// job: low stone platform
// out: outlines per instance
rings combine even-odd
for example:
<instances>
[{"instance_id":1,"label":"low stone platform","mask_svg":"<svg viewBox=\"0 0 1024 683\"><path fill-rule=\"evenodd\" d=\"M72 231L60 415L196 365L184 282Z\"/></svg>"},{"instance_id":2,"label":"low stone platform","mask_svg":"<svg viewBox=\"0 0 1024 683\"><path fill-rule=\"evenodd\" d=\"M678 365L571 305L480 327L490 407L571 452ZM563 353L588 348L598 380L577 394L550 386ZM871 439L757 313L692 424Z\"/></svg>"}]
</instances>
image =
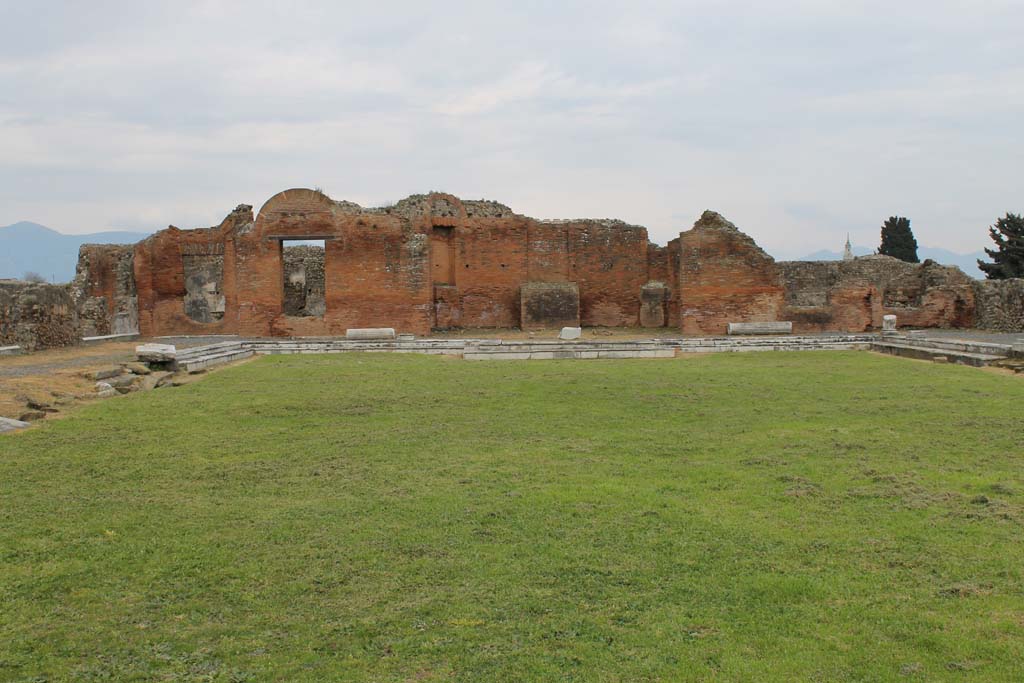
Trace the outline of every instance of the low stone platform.
<instances>
[{"instance_id":1,"label":"low stone platform","mask_svg":"<svg viewBox=\"0 0 1024 683\"><path fill-rule=\"evenodd\" d=\"M932 360L943 358L948 362L956 363L978 367L986 366L1006 358L1012 354L1012 345L986 342L972 340L930 337L925 332L912 335L888 335L872 343L872 350L904 357L926 360Z\"/></svg>"},{"instance_id":2,"label":"low stone platform","mask_svg":"<svg viewBox=\"0 0 1024 683\"><path fill-rule=\"evenodd\" d=\"M347 352L412 353L459 356L467 360L513 360L671 358L684 353L708 353L761 351L866 350L879 339L874 335L858 335L762 337L671 338L621 341L587 341L471 339L426 339L366 340L336 339L266 339L226 341L178 351L175 368L187 372L200 372L210 367L249 357L253 355L342 353Z\"/></svg>"},{"instance_id":3,"label":"low stone platform","mask_svg":"<svg viewBox=\"0 0 1024 683\"><path fill-rule=\"evenodd\" d=\"M256 352L242 341L233 341L231 342L220 342L203 346L194 347L178 351L173 364L175 369L191 373L200 372L211 367L251 357Z\"/></svg>"},{"instance_id":4,"label":"low stone platform","mask_svg":"<svg viewBox=\"0 0 1024 683\"><path fill-rule=\"evenodd\" d=\"M200 372L208 368L257 355L288 354L316 354L354 352L436 354L458 356L471 361L494 360L611 359L646 358L670 358L689 353L751 352L762 351L871 350L912 358L929 359L944 357L947 361L975 366L988 365L1012 355L1012 345L943 338L911 337L900 335L844 334L827 335L673 338L619 341L577 340L426 339L366 340L340 339L267 339L226 341L179 350L174 363L176 369L188 372Z\"/></svg>"}]
</instances>

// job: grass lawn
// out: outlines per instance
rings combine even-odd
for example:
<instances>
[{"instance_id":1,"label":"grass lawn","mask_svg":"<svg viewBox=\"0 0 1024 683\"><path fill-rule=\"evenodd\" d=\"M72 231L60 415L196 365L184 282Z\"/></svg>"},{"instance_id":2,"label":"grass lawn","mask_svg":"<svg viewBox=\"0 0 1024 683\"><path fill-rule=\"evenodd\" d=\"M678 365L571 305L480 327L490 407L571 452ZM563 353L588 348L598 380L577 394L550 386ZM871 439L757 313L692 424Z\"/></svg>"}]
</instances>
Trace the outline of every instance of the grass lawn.
<instances>
[{"instance_id":1,"label":"grass lawn","mask_svg":"<svg viewBox=\"0 0 1024 683\"><path fill-rule=\"evenodd\" d=\"M0 438L0 680L365 681L699 681L1022 681L1024 673L1024 381L973 369L850 352L722 354L661 361L466 362L435 357L392 355L275 356L219 371L194 384L100 402L39 428Z\"/></svg>"}]
</instances>

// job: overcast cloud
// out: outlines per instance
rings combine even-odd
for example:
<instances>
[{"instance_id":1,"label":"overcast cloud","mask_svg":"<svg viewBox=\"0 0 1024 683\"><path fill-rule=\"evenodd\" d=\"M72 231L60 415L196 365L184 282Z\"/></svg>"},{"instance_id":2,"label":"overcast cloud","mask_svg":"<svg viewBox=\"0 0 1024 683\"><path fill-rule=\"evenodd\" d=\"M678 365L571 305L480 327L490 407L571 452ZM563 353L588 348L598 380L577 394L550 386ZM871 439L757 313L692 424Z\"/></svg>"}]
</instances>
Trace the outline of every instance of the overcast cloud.
<instances>
[{"instance_id":1,"label":"overcast cloud","mask_svg":"<svg viewBox=\"0 0 1024 683\"><path fill-rule=\"evenodd\" d=\"M987 245L986 227L1006 211L1024 211L1024 50L1024 2L586 2L448 3L18 2L0 0L0 225L30 219L66 232L208 226L239 203L260 204L282 188L320 187L333 197L373 206L432 189L501 201L518 212L542 218L613 217L648 226L652 239L662 243L688 228L705 208L721 211L777 257L840 247L849 231L855 243L875 246L883 218L895 213L910 216L920 244L970 252Z\"/></svg>"}]
</instances>

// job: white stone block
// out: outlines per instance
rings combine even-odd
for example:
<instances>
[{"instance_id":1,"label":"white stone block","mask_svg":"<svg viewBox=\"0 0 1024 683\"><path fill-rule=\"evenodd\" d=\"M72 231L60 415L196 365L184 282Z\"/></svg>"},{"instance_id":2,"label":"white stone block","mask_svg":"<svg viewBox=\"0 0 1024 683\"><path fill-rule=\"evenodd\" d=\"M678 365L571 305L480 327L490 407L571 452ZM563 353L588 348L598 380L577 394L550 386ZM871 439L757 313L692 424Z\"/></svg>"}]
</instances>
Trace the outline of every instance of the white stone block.
<instances>
[{"instance_id":1,"label":"white stone block","mask_svg":"<svg viewBox=\"0 0 1024 683\"><path fill-rule=\"evenodd\" d=\"M147 343L136 347L136 355L139 360L153 362L160 362L175 361L177 353L175 345L152 343Z\"/></svg>"},{"instance_id":2,"label":"white stone block","mask_svg":"<svg viewBox=\"0 0 1024 683\"><path fill-rule=\"evenodd\" d=\"M0 433L26 428L30 426L28 422L2 417L0 417Z\"/></svg>"},{"instance_id":3,"label":"white stone block","mask_svg":"<svg viewBox=\"0 0 1024 683\"><path fill-rule=\"evenodd\" d=\"M396 333L394 328L353 328L346 331L346 339L355 340L391 340L396 338Z\"/></svg>"},{"instance_id":4,"label":"white stone block","mask_svg":"<svg viewBox=\"0 0 1024 683\"><path fill-rule=\"evenodd\" d=\"M732 322L728 323L727 331L729 335L746 334L756 335L763 334L792 334L792 321L767 321L765 322Z\"/></svg>"},{"instance_id":5,"label":"white stone block","mask_svg":"<svg viewBox=\"0 0 1024 683\"><path fill-rule=\"evenodd\" d=\"M560 332L559 337L560 340L571 340L580 339L583 330L579 327L563 327Z\"/></svg>"}]
</instances>

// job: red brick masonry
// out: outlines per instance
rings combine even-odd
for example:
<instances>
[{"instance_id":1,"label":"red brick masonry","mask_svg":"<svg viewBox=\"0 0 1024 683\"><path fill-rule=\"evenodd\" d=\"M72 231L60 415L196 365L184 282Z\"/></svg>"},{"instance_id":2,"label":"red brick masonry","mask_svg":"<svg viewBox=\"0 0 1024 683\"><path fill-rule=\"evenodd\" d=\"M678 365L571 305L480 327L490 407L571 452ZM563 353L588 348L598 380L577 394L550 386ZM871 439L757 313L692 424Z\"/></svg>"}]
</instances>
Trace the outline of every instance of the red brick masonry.
<instances>
[{"instance_id":1,"label":"red brick masonry","mask_svg":"<svg viewBox=\"0 0 1024 683\"><path fill-rule=\"evenodd\" d=\"M252 336L333 336L355 327L389 327L422 335L439 328L540 326L576 320L574 296L578 296L578 321L585 326L672 326L688 334L725 334L727 322L793 320L796 332L828 330L857 332L880 328L883 314L895 313L903 324L942 327L971 325L976 314L972 280L957 269L931 264L908 264L886 257L868 257L845 262L776 262L747 235L716 213L706 211L693 227L665 246L651 245L645 228L614 220L543 221L523 216L496 202L462 200L447 194L415 195L386 208L366 209L305 188L275 194L254 217L250 206L239 206L218 227L184 231L172 226L135 245L132 256L140 333L147 335L235 333ZM322 275L308 292L311 302L323 297L322 316L285 314L286 278L293 296L301 296L307 275L288 273L281 240L325 239ZM525 291L566 292L556 304L532 305L522 297ZM89 291L86 273L86 295L110 299L111 277L96 278L96 291ZM560 288L536 288L543 283L564 285ZM91 262L105 262L90 252Z\"/></svg>"}]
</instances>

